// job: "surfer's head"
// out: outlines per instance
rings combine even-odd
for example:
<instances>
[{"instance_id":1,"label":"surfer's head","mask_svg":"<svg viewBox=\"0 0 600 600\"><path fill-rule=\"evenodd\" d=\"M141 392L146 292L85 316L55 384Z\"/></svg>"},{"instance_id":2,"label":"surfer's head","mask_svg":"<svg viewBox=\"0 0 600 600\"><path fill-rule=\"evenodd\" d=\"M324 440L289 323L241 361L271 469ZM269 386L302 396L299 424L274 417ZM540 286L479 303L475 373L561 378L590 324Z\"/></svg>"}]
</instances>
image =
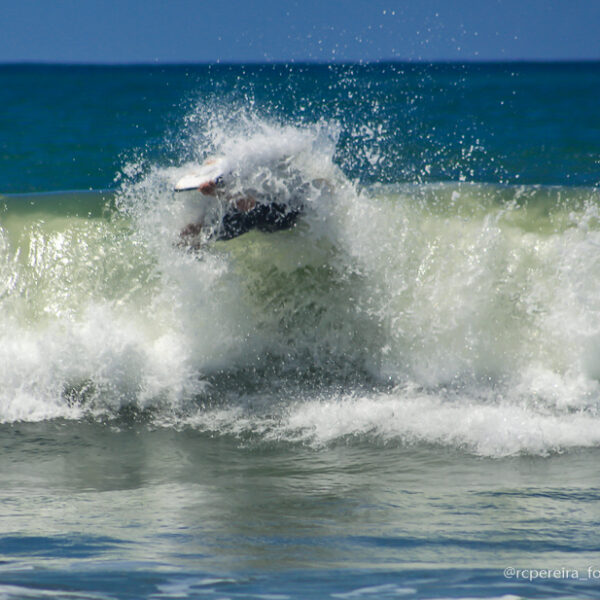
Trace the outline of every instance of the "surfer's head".
<instances>
[{"instance_id":1,"label":"surfer's head","mask_svg":"<svg viewBox=\"0 0 600 600\"><path fill-rule=\"evenodd\" d=\"M224 186L224 178L221 174L220 176L202 183L197 189L204 195L214 195L218 190Z\"/></svg>"},{"instance_id":2,"label":"surfer's head","mask_svg":"<svg viewBox=\"0 0 600 600\"><path fill-rule=\"evenodd\" d=\"M205 195L213 195L216 193L217 185L215 180L210 180L203 183L198 187L198 191Z\"/></svg>"}]
</instances>

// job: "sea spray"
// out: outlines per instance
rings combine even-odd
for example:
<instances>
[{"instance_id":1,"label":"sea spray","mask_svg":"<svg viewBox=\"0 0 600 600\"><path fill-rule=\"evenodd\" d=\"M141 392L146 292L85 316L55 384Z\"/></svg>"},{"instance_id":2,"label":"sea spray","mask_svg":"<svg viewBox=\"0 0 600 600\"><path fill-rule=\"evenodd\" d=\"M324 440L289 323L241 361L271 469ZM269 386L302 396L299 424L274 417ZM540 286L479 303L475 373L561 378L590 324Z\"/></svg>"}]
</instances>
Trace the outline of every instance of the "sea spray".
<instances>
[{"instance_id":1,"label":"sea spray","mask_svg":"<svg viewBox=\"0 0 600 600\"><path fill-rule=\"evenodd\" d=\"M141 157L124 164L115 196L64 194L50 207L41 196L32 197L27 205L18 197L4 198L2 241L2 421L89 417L117 419L130 414L169 426L191 425L220 433L320 444L350 437L390 443L441 443L495 456L520 452L543 453L578 445L596 445L599 359L598 304L599 195L595 189L453 183L360 185L344 177L344 164L336 164L337 125L324 122L307 126L246 114L237 120L200 119L201 136L190 130L172 147L181 150L201 138L212 140L208 148L196 149L198 161L211 153L232 153L240 167L238 184L254 176L283 191L289 183L268 161L286 156L308 191L305 211L294 229L273 234L252 232L230 242L207 242L194 250L181 245L179 233L189 221L216 216L197 193L173 193L173 183L189 165L190 150L181 151L182 162L155 163Z\"/></svg>"}]
</instances>

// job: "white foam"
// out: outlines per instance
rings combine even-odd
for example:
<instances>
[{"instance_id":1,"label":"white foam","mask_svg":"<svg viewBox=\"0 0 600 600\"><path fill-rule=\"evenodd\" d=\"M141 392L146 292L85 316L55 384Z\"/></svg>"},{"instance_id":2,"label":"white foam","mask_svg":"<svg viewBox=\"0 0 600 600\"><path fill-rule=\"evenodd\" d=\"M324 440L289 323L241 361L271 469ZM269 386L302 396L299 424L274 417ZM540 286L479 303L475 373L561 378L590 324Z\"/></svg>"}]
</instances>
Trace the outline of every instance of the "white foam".
<instances>
[{"instance_id":1,"label":"white foam","mask_svg":"<svg viewBox=\"0 0 600 600\"><path fill-rule=\"evenodd\" d=\"M564 414L551 414L520 403L515 404L505 400L494 404L478 402L467 397L453 400L422 394L415 395L396 392L371 398L352 398L307 404L297 408L290 416L287 427L302 432L302 437L313 443L327 443L349 436L361 436L385 442L422 443L438 444L471 451L481 455L498 457L520 453L544 454L574 447L596 446L600 441L596 416L584 413Z\"/></svg>"},{"instance_id":2,"label":"white foam","mask_svg":"<svg viewBox=\"0 0 600 600\"><path fill-rule=\"evenodd\" d=\"M350 442L403 445L426 444L438 445L489 457L501 457L522 454L545 455L574 448L596 447L600 442L597 415L590 411L573 412L565 411L555 412L531 403L524 402L522 397L511 399L499 395L493 399L483 400L474 389L458 394L418 391L409 387L387 392L367 394L329 395L319 399L292 402L284 407L275 403L270 414L238 406L216 409L204 409L184 419L184 424L210 432L245 437L251 435L265 441L307 444L316 448L338 442Z\"/></svg>"},{"instance_id":3,"label":"white foam","mask_svg":"<svg viewBox=\"0 0 600 600\"><path fill-rule=\"evenodd\" d=\"M307 187L308 210L294 230L267 235L254 232L226 243L216 242L193 254L178 246L180 228L198 216L198 197L171 191L179 168L133 163L126 166L117 202L120 211L109 219L20 220L8 214L2 237L0 339L0 417L1 421L77 418L86 412L116 415L123 406L154 409L160 422L186 423L224 433L320 445L353 436L385 443L436 443L485 455L501 456L524 452L539 454L597 444L600 359L600 272L597 192L589 190L511 189L484 185L374 186L359 192L334 164L336 128L323 124L303 128L253 118L206 135L212 153L229 153L274 189L286 189L285 173L260 164L288 156ZM205 409L216 392L205 382L228 378L237 383L247 376L258 389L254 398L273 397L273 410L249 410L239 399L239 385L228 404L221 388L218 410ZM270 391L291 373L306 377L292 398ZM376 391L362 394L350 382L369 383ZM329 392L320 389L319 378L328 380ZM311 185L324 178L328 186Z\"/></svg>"}]
</instances>

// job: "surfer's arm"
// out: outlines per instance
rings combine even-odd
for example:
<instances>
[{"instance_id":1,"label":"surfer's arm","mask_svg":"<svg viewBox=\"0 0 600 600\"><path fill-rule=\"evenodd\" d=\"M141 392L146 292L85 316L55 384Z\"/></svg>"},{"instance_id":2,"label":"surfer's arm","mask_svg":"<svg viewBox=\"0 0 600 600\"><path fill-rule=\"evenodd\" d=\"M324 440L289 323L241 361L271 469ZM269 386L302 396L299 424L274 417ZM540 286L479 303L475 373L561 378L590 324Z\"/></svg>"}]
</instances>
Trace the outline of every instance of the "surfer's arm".
<instances>
[{"instance_id":1,"label":"surfer's arm","mask_svg":"<svg viewBox=\"0 0 600 600\"><path fill-rule=\"evenodd\" d=\"M199 236L202 230L204 224L201 222L191 223L186 226L180 231L179 236L180 240L176 245L181 248L185 248L198 249L200 246L200 240Z\"/></svg>"},{"instance_id":2,"label":"surfer's arm","mask_svg":"<svg viewBox=\"0 0 600 600\"><path fill-rule=\"evenodd\" d=\"M185 238L198 235L201 231L203 226L203 222L198 222L196 223L191 223L189 224L181 230L180 235L181 238Z\"/></svg>"}]
</instances>

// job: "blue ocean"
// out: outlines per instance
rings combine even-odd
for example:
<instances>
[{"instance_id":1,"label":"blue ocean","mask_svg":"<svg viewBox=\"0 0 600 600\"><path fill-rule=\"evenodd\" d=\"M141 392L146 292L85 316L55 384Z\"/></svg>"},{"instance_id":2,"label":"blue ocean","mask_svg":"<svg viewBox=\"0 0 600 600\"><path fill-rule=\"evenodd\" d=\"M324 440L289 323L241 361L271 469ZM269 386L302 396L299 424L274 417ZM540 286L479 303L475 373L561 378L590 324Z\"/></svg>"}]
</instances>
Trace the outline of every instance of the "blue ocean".
<instances>
[{"instance_id":1,"label":"blue ocean","mask_svg":"<svg viewBox=\"0 0 600 600\"><path fill-rule=\"evenodd\" d=\"M597 598L600 580L600 62L571 63L92 66L0 65L0 599L170 599ZM273 156L286 157L305 192L306 209L291 229L270 233L254 230L228 241L209 239L193 247L182 245L180 231L208 207L202 193L173 191L179 178L211 156L230 156L274 191L290 184L268 165Z\"/></svg>"}]
</instances>

